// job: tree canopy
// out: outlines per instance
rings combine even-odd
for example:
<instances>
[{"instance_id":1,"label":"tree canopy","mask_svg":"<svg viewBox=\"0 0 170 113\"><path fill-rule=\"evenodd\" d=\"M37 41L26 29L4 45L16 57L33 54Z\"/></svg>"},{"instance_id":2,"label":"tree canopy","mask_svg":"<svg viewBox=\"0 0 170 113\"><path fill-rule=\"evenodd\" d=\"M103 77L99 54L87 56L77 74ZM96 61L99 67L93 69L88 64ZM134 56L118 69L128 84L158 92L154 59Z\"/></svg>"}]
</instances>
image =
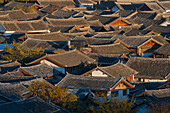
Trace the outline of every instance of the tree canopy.
<instances>
[{"instance_id":1,"label":"tree canopy","mask_svg":"<svg viewBox=\"0 0 170 113\"><path fill-rule=\"evenodd\" d=\"M134 102L135 101L130 101L130 102L125 99L120 100L118 99L102 97L104 98L104 101L100 101L96 98L91 98L89 97L83 100L80 100L75 94L71 93L70 94L66 88L57 87L53 87L55 86L46 83L38 82L39 81L35 82L27 89L29 89L34 92L34 95L37 95L43 99L49 102L49 101L54 103L55 104L64 108L71 112L76 113L114 113L133 113L137 112L131 109L131 108Z\"/></svg>"},{"instance_id":2,"label":"tree canopy","mask_svg":"<svg viewBox=\"0 0 170 113\"><path fill-rule=\"evenodd\" d=\"M32 59L34 59L43 55L44 55L44 50L40 49L42 48L37 48L33 50L34 49L30 49L26 47L20 46L20 44L19 44L15 41L13 41L12 45L11 43L12 47L6 46L5 49L5 53L2 57L3 59L8 60L17 61L23 64L30 61Z\"/></svg>"}]
</instances>

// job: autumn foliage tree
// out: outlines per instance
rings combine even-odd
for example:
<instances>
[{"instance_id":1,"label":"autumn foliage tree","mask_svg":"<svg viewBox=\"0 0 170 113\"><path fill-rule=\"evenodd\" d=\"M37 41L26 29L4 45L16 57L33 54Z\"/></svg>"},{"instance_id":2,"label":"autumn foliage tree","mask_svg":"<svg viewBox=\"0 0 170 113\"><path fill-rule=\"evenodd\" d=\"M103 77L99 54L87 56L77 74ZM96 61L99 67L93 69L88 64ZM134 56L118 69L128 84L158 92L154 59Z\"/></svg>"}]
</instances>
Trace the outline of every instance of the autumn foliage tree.
<instances>
[{"instance_id":1,"label":"autumn foliage tree","mask_svg":"<svg viewBox=\"0 0 170 113\"><path fill-rule=\"evenodd\" d=\"M27 88L29 89L35 94L33 95L37 95L43 99L49 102L49 101L54 103L55 104L64 108L73 113L135 113L136 111L131 109L132 105L133 105L134 101L130 101L130 102L124 99L122 100L110 98L102 97L105 99L102 101L97 100L99 99L93 98L87 98L84 100L80 100L77 96L72 93L68 93L68 90L65 88L58 87L54 87L50 84L44 83L38 81L36 82L35 82L30 86Z\"/></svg>"},{"instance_id":2,"label":"autumn foliage tree","mask_svg":"<svg viewBox=\"0 0 170 113\"><path fill-rule=\"evenodd\" d=\"M14 8L14 10L22 10L27 13L33 13L37 11L39 9L37 7L33 5L34 6L25 7L22 5L16 5Z\"/></svg>"},{"instance_id":3,"label":"autumn foliage tree","mask_svg":"<svg viewBox=\"0 0 170 113\"><path fill-rule=\"evenodd\" d=\"M99 99L94 99L93 103L87 111L87 113L136 113L136 110L133 110L131 109L133 104L134 104L134 100L130 101L128 101L124 98L125 99L111 98L103 97L103 100L101 101L97 100Z\"/></svg>"},{"instance_id":4,"label":"autumn foliage tree","mask_svg":"<svg viewBox=\"0 0 170 113\"><path fill-rule=\"evenodd\" d=\"M77 96L71 93L68 93L68 90L65 88L57 87L53 87L53 85L37 81L35 82L27 88L30 90L35 94L33 95L37 95L43 99L49 102L50 101L54 103L55 103L55 104L67 109L73 102L77 101Z\"/></svg>"},{"instance_id":5,"label":"autumn foliage tree","mask_svg":"<svg viewBox=\"0 0 170 113\"><path fill-rule=\"evenodd\" d=\"M157 103L152 103L150 107L149 113L170 113L170 103L166 103L158 104L159 103L155 104Z\"/></svg>"},{"instance_id":6,"label":"autumn foliage tree","mask_svg":"<svg viewBox=\"0 0 170 113\"><path fill-rule=\"evenodd\" d=\"M32 59L43 55L44 54L44 50L40 49L42 48L37 48L33 50L34 49L30 49L26 47L20 46L20 44L19 44L15 41L13 41L12 45L11 43L12 47L6 46L5 49L4 48L6 54L5 54L1 57L6 60L19 61L17 62L24 63L28 61L32 58Z\"/></svg>"}]
</instances>

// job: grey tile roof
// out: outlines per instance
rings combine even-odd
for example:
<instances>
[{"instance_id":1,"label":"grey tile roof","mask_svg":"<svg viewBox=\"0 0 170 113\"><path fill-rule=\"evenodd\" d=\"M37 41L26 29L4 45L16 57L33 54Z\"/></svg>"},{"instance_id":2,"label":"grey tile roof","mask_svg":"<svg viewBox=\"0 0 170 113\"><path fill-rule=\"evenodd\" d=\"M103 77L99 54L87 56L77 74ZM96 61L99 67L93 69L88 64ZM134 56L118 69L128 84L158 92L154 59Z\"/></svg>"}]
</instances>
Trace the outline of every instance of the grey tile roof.
<instances>
[{"instance_id":1,"label":"grey tile roof","mask_svg":"<svg viewBox=\"0 0 170 113\"><path fill-rule=\"evenodd\" d=\"M170 37L170 31L169 33L170 29L170 26L165 27L167 26L165 26L153 25L150 26L145 29L148 30L152 30L156 32L161 33L162 36Z\"/></svg>"},{"instance_id":2,"label":"grey tile roof","mask_svg":"<svg viewBox=\"0 0 170 113\"><path fill-rule=\"evenodd\" d=\"M72 75L68 75L60 81L56 86L67 88L84 89L99 90L110 90L120 79L121 78L104 77L90 77L80 76Z\"/></svg>"},{"instance_id":3,"label":"grey tile roof","mask_svg":"<svg viewBox=\"0 0 170 113\"><path fill-rule=\"evenodd\" d=\"M144 91L150 95L153 95L159 98L164 97L170 97L170 89L168 87L167 89L163 89L155 90L150 90Z\"/></svg>"},{"instance_id":4,"label":"grey tile roof","mask_svg":"<svg viewBox=\"0 0 170 113\"><path fill-rule=\"evenodd\" d=\"M125 64L121 63L117 63L115 64L110 66L100 67L97 68L101 70L110 76L114 78L127 77L131 76L132 75L136 75L138 72L131 68Z\"/></svg>"},{"instance_id":5,"label":"grey tile roof","mask_svg":"<svg viewBox=\"0 0 170 113\"><path fill-rule=\"evenodd\" d=\"M160 36L129 36L127 37L120 37L119 39L124 42L124 43L130 47L137 47L144 43L145 42L149 40L154 40L161 44L161 45L166 44L168 43Z\"/></svg>"},{"instance_id":6,"label":"grey tile roof","mask_svg":"<svg viewBox=\"0 0 170 113\"><path fill-rule=\"evenodd\" d=\"M44 7L45 6L49 5L50 4L54 5L58 7L62 7L60 8L67 6L75 6L75 2L72 0L52 0L54 1L48 0L37 0L37 1L40 5Z\"/></svg>"},{"instance_id":7,"label":"grey tile roof","mask_svg":"<svg viewBox=\"0 0 170 113\"><path fill-rule=\"evenodd\" d=\"M0 21L11 21L11 17L10 19L9 14L5 14L7 15L0 15Z\"/></svg>"},{"instance_id":8,"label":"grey tile roof","mask_svg":"<svg viewBox=\"0 0 170 113\"><path fill-rule=\"evenodd\" d=\"M98 20L94 20L92 21L88 21L89 25L92 26L103 26L103 24Z\"/></svg>"},{"instance_id":9,"label":"grey tile roof","mask_svg":"<svg viewBox=\"0 0 170 113\"><path fill-rule=\"evenodd\" d=\"M7 15L8 14L10 20L27 20L37 18L39 16L38 13L26 13L21 10L9 10L5 11L0 11L0 15Z\"/></svg>"},{"instance_id":10,"label":"grey tile roof","mask_svg":"<svg viewBox=\"0 0 170 113\"><path fill-rule=\"evenodd\" d=\"M138 11L136 14L131 17L132 18L138 17L150 19L154 19L156 17L157 13L155 12L150 13L152 12L142 12Z\"/></svg>"},{"instance_id":11,"label":"grey tile roof","mask_svg":"<svg viewBox=\"0 0 170 113\"><path fill-rule=\"evenodd\" d=\"M42 48L40 49L45 50L45 52L48 52L57 51L57 49L65 49L67 47L68 43L67 41L54 41L48 40L50 41L46 40L36 39L29 38L25 40L21 45L21 46L26 47L27 47L30 49Z\"/></svg>"},{"instance_id":12,"label":"grey tile roof","mask_svg":"<svg viewBox=\"0 0 170 113\"><path fill-rule=\"evenodd\" d=\"M156 101L160 103L170 103L170 97L169 99L170 95L170 88L165 89L153 90L147 90L143 93L149 97L147 98L149 98L153 101L155 102ZM154 98L151 98L152 97Z\"/></svg>"},{"instance_id":13,"label":"grey tile roof","mask_svg":"<svg viewBox=\"0 0 170 113\"><path fill-rule=\"evenodd\" d=\"M158 20L154 20L141 17L137 16L132 20L132 23L137 24L143 24L144 27L147 27L151 25L160 25L161 23L165 22L165 19Z\"/></svg>"},{"instance_id":14,"label":"grey tile roof","mask_svg":"<svg viewBox=\"0 0 170 113\"><path fill-rule=\"evenodd\" d=\"M100 45L113 44L114 40L110 39L103 39L89 38L84 39L86 40L88 46L89 45Z\"/></svg>"},{"instance_id":15,"label":"grey tile roof","mask_svg":"<svg viewBox=\"0 0 170 113\"><path fill-rule=\"evenodd\" d=\"M44 40L53 41L68 41L71 39L69 37L60 32L52 32L52 33L38 34L29 34L25 35L29 38L34 39Z\"/></svg>"},{"instance_id":16,"label":"grey tile roof","mask_svg":"<svg viewBox=\"0 0 170 113\"><path fill-rule=\"evenodd\" d=\"M50 14L57 10L58 9L60 9L60 7L58 7L55 5L50 4L46 6L39 10L42 12L49 13L50 13Z\"/></svg>"},{"instance_id":17,"label":"grey tile roof","mask_svg":"<svg viewBox=\"0 0 170 113\"><path fill-rule=\"evenodd\" d=\"M53 61L54 61L60 64L65 67L72 67L77 66L83 63L92 62L94 62L94 59L91 58L86 55L75 49L75 50L68 51L63 53L55 54L51 55L53 54L49 55L51 54L47 54L47 58L52 60Z\"/></svg>"},{"instance_id":18,"label":"grey tile roof","mask_svg":"<svg viewBox=\"0 0 170 113\"><path fill-rule=\"evenodd\" d=\"M92 0L76 0L80 3L78 4L84 4L88 3L86 4L91 3L89 4L93 3L91 4L95 3L93 4L97 3Z\"/></svg>"},{"instance_id":19,"label":"grey tile roof","mask_svg":"<svg viewBox=\"0 0 170 113\"><path fill-rule=\"evenodd\" d=\"M0 95L5 97L13 101L20 100L20 99L24 99L25 97L22 95L30 93L30 90L28 89L24 86L20 84L13 84L5 83L1 83L0 86Z\"/></svg>"},{"instance_id":20,"label":"grey tile roof","mask_svg":"<svg viewBox=\"0 0 170 113\"><path fill-rule=\"evenodd\" d=\"M102 54L129 54L130 52L130 50L121 44L117 43L119 44L114 44L100 45L89 45L89 46L95 53Z\"/></svg>"},{"instance_id":21,"label":"grey tile roof","mask_svg":"<svg viewBox=\"0 0 170 113\"><path fill-rule=\"evenodd\" d=\"M67 11L61 10L57 10L53 12L52 15L57 16L63 18L68 18L72 16L77 13L79 12L73 11Z\"/></svg>"},{"instance_id":22,"label":"grey tile roof","mask_svg":"<svg viewBox=\"0 0 170 113\"><path fill-rule=\"evenodd\" d=\"M8 10L13 10L16 6L20 6L26 8L24 7L29 7L35 4L33 3L27 3L14 1L10 1L10 2L4 5L3 9Z\"/></svg>"},{"instance_id":23,"label":"grey tile roof","mask_svg":"<svg viewBox=\"0 0 170 113\"><path fill-rule=\"evenodd\" d=\"M134 10L119 10L118 13L120 17L127 17L133 13L134 13Z\"/></svg>"},{"instance_id":24,"label":"grey tile roof","mask_svg":"<svg viewBox=\"0 0 170 113\"><path fill-rule=\"evenodd\" d=\"M43 77L47 77L54 76L60 73L58 71L54 69L50 66L44 63L41 64L27 67L21 67L19 68L33 76Z\"/></svg>"},{"instance_id":25,"label":"grey tile roof","mask_svg":"<svg viewBox=\"0 0 170 113\"><path fill-rule=\"evenodd\" d=\"M136 77L143 78L161 78L159 79L163 78L168 77L168 76L170 69L170 59L166 58L168 59L164 58L155 58L157 59L149 58L144 58L136 57L134 58L130 58L127 63L128 66L135 70L139 72L136 76Z\"/></svg>"},{"instance_id":26,"label":"grey tile roof","mask_svg":"<svg viewBox=\"0 0 170 113\"><path fill-rule=\"evenodd\" d=\"M11 10L7 11L0 11L0 15L10 14L9 15L9 17L13 20L20 20L21 18L21 20L26 18L26 17L23 11L21 10Z\"/></svg>"},{"instance_id":27,"label":"grey tile roof","mask_svg":"<svg viewBox=\"0 0 170 113\"><path fill-rule=\"evenodd\" d=\"M159 1L158 4L160 4L165 10L169 10L170 8L170 1L169 0L167 1Z\"/></svg>"},{"instance_id":28,"label":"grey tile roof","mask_svg":"<svg viewBox=\"0 0 170 113\"><path fill-rule=\"evenodd\" d=\"M74 25L81 26L88 25L88 22L83 18L77 18L63 19L51 19L46 17L46 19L50 24L55 25L64 25L62 26Z\"/></svg>"},{"instance_id":29,"label":"grey tile roof","mask_svg":"<svg viewBox=\"0 0 170 113\"><path fill-rule=\"evenodd\" d=\"M52 103L48 103L43 100L37 96L33 96L35 97L32 97L28 99L12 102L7 103L5 104L1 104L0 107L1 113L21 113L25 112L32 113L69 113L69 112L57 106Z\"/></svg>"},{"instance_id":30,"label":"grey tile roof","mask_svg":"<svg viewBox=\"0 0 170 113\"><path fill-rule=\"evenodd\" d=\"M104 25L109 23L117 19L119 17L107 17L99 15L94 14L93 16L87 19L89 21L98 20Z\"/></svg>"},{"instance_id":31,"label":"grey tile roof","mask_svg":"<svg viewBox=\"0 0 170 113\"><path fill-rule=\"evenodd\" d=\"M154 11L158 10L163 11L165 10L156 2L147 2L149 3L145 3L148 7Z\"/></svg>"},{"instance_id":32,"label":"grey tile roof","mask_svg":"<svg viewBox=\"0 0 170 113\"><path fill-rule=\"evenodd\" d=\"M48 31L49 29L48 25L42 20L35 20L33 21L0 21L0 23L4 28L6 31L35 31L44 30Z\"/></svg>"},{"instance_id":33,"label":"grey tile roof","mask_svg":"<svg viewBox=\"0 0 170 113\"><path fill-rule=\"evenodd\" d=\"M15 71L17 72L8 72L2 75L0 75L0 82L15 82L25 80L29 80L33 78L33 76L27 76L21 72L19 71Z\"/></svg>"},{"instance_id":34,"label":"grey tile roof","mask_svg":"<svg viewBox=\"0 0 170 113\"><path fill-rule=\"evenodd\" d=\"M170 55L170 44L166 44L162 46L153 52L156 54L165 55Z\"/></svg>"},{"instance_id":35,"label":"grey tile roof","mask_svg":"<svg viewBox=\"0 0 170 113\"><path fill-rule=\"evenodd\" d=\"M58 32L59 31L63 33L68 33L70 29L71 30L74 26L74 25L65 26L59 25L53 25L49 24L50 32Z\"/></svg>"}]
</instances>

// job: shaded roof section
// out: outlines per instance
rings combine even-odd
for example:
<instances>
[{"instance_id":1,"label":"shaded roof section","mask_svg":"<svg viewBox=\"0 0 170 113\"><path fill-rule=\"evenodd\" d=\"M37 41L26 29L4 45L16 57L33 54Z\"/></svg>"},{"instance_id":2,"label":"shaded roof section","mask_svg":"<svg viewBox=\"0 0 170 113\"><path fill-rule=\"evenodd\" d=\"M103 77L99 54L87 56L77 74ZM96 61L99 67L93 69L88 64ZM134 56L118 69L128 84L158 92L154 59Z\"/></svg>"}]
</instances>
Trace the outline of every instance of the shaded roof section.
<instances>
[{"instance_id":1,"label":"shaded roof section","mask_svg":"<svg viewBox=\"0 0 170 113\"><path fill-rule=\"evenodd\" d=\"M53 41L69 41L70 39L70 38L62 33L58 32L54 32L52 33L38 34L29 34L25 35L29 38L34 39L44 40Z\"/></svg>"},{"instance_id":2,"label":"shaded roof section","mask_svg":"<svg viewBox=\"0 0 170 113\"><path fill-rule=\"evenodd\" d=\"M85 39L88 45L100 45L113 44L114 40L108 39L99 39L91 38L87 38Z\"/></svg>"},{"instance_id":3,"label":"shaded roof section","mask_svg":"<svg viewBox=\"0 0 170 113\"><path fill-rule=\"evenodd\" d=\"M22 65L20 63L16 61L17 62L8 62L0 65L0 73L3 74L7 72L9 72L14 70L20 67Z\"/></svg>"},{"instance_id":4,"label":"shaded roof section","mask_svg":"<svg viewBox=\"0 0 170 113\"><path fill-rule=\"evenodd\" d=\"M53 25L49 24L50 32L58 32L59 31L63 33L68 33L69 31L70 30L75 26L73 25L64 26L60 25Z\"/></svg>"},{"instance_id":5,"label":"shaded roof section","mask_svg":"<svg viewBox=\"0 0 170 113\"><path fill-rule=\"evenodd\" d=\"M126 54L130 53L130 50L121 44L119 42L118 44L114 44L102 45L89 45L89 46L92 50L93 51L96 53L101 54Z\"/></svg>"},{"instance_id":6,"label":"shaded roof section","mask_svg":"<svg viewBox=\"0 0 170 113\"><path fill-rule=\"evenodd\" d=\"M31 91L21 84L13 84L5 83L1 83L0 86L0 95L5 97L9 99L10 100L14 101L22 99L26 98L24 96L24 94L27 94L31 92Z\"/></svg>"},{"instance_id":7,"label":"shaded roof section","mask_svg":"<svg viewBox=\"0 0 170 113\"><path fill-rule=\"evenodd\" d=\"M170 55L170 44L166 44L162 46L153 52L156 54L165 55Z\"/></svg>"},{"instance_id":8,"label":"shaded roof section","mask_svg":"<svg viewBox=\"0 0 170 113\"><path fill-rule=\"evenodd\" d=\"M50 66L44 63L41 64L33 66L25 67L20 67L20 69L21 69L27 73L33 76L44 77L49 77L59 74L59 72L58 71L54 69Z\"/></svg>"},{"instance_id":9,"label":"shaded roof section","mask_svg":"<svg viewBox=\"0 0 170 113\"><path fill-rule=\"evenodd\" d=\"M166 58L168 59L164 58L155 58L157 59L149 58L142 58L138 57L136 58L130 58L127 63L128 66L135 70L139 72L136 76L136 77L143 78L163 78L168 77L168 76L170 69L170 59Z\"/></svg>"},{"instance_id":10,"label":"shaded roof section","mask_svg":"<svg viewBox=\"0 0 170 113\"><path fill-rule=\"evenodd\" d=\"M110 66L102 67L98 67L98 69L99 69L110 76L114 78L127 77L131 76L132 75L136 75L138 72L133 69L129 67L125 64L121 63L118 63Z\"/></svg>"},{"instance_id":11,"label":"shaded roof section","mask_svg":"<svg viewBox=\"0 0 170 113\"><path fill-rule=\"evenodd\" d=\"M120 54L102 54L92 53L88 53L87 55L92 58L96 60L97 64L112 64L117 62L121 56Z\"/></svg>"},{"instance_id":12,"label":"shaded roof section","mask_svg":"<svg viewBox=\"0 0 170 113\"><path fill-rule=\"evenodd\" d=\"M76 26L82 25L80 26L88 25L88 22L83 18L77 18L63 19L55 19L47 18L46 16L47 21L51 24L54 25L61 25L65 26L72 25L78 25Z\"/></svg>"},{"instance_id":13,"label":"shaded roof section","mask_svg":"<svg viewBox=\"0 0 170 113\"><path fill-rule=\"evenodd\" d=\"M126 10L133 10L135 11L138 10L142 5L143 7L144 3L141 3L137 4L120 4L123 9Z\"/></svg>"},{"instance_id":14,"label":"shaded roof section","mask_svg":"<svg viewBox=\"0 0 170 113\"><path fill-rule=\"evenodd\" d=\"M113 21L117 19L119 17L107 17L99 15L95 15L95 13L93 16L88 18L87 20L90 21L95 20L99 20L103 25L108 24Z\"/></svg>"},{"instance_id":15,"label":"shaded roof section","mask_svg":"<svg viewBox=\"0 0 170 113\"><path fill-rule=\"evenodd\" d=\"M156 17L157 13L155 12L143 12L139 11L130 18L133 18L138 17L150 19L154 19Z\"/></svg>"},{"instance_id":16,"label":"shaded roof section","mask_svg":"<svg viewBox=\"0 0 170 113\"><path fill-rule=\"evenodd\" d=\"M62 87L69 88L84 89L100 90L110 90L119 80L120 82L120 78L104 77L90 77L80 76L72 75L68 75L60 81L57 85L57 86Z\"/></svg>"},{"instance_id":17,"label":"shaded roof section","mask_svg":"<svg viewBox=\"0 0 170 113\"><path fill-rule=\"evenodd\" d=\"M64 110L61 108L52 104L46 102L37 96L33 96L35 97L32 97L28 99L12 102L7 103L5 104L1 104L0 107L1 113L7 113L5 112L12 113L21 113L26 112L31 113L29 112L34 113L43 113L41 112L50 113L69 113L68 111Z\"/></svg>"}]
</instances>

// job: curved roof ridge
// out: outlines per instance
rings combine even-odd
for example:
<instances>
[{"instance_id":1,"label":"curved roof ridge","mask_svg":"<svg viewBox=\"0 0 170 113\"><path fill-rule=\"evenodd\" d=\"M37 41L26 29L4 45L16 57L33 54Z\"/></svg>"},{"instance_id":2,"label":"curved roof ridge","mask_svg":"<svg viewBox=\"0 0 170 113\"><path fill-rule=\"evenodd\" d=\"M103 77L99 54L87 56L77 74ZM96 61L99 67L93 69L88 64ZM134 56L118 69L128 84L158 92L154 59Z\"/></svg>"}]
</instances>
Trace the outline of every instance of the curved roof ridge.
<instances>
[{"instance_id":1,"label":"curved roof ridge","mask_svg":"<svg viewBox=\"0 0 170 113\"><path fill-rule=\"evenodd\" d=\"M62 53L56 54L47 54L47 58L49 56L61 55L71 53L77 51L77 49L73 49L73 50L66 51Z\"/></svg>"},{"instance_id":2,"label":"curved roof ridge","mask_svg":"<svg viewBox=\"0 0 170 113\"><path fill-rule=\"evenodd\" d=\"M100 47L111 46L120 45L120 43L115 43L111 44L101 45L89 45L89 47Z\"/></svg>"},{"instance_id":3,"label":"curved roof ridge","mask_svg":"<svg viewBox=\"0 0 170 113\"><path fill-rule=\"evenodd\" d=\"M26 67L19 67L22 68L29 68L38 67L44 65L49 66L51 69L52 67L43 62L37 65L34 65Z\"/></svg>"},{"instance_id":4,"label":"curved roof ridge","mask_svg":"<svg viewBox=\"0 0 170 113\"><path fill-rule=\"evenodd\" d=\"M0 21L0 22L4 23L2 22L13 23L17 23L15 24L20 23L29 23L42 21L45 23L41 18L40 20L36 20L26 21Z\"/></svg>"},{"instance_id":5,"label":"curved roof ridge","mask_svg":"<svg viewBox=\"0 0 170 113\"><path fill-rule=\"evenodd\" d=\"M50 18L46 17L47 21L48 19L51 20L61 20L65 21L72 20L79 20L84 19L85 21L85 18L81 17L83 18L74 18L62 19L58 19ZM86 21L87 21L87 20L86 19Z\"/></svg>"},{"instance_id":6,"label":"curved roof ridge","mask_svg":"<svg viewBox=\"0 0 170 113\"><path fill-rule=\"evenodd\" d=\"M129 61L132 60L136 59L141 60L154 60L152 61L161 60L170 60L169 58L153 58L141 57L131 57L130 56Z\"/></svg>"},{"instance_id":7,"label":"curved roof ridge","mask_svg":"<svg viewBox=\"0 0 170 113\"><path fill-rule=\"evenodd\" d=\"M27 34L29 37L29 35L32 36L37 36L46 35L57 34L61 34L65 35L63 33L59 32L51 32L49 33L37 34Z\"/></svg>"}]
</instances>

